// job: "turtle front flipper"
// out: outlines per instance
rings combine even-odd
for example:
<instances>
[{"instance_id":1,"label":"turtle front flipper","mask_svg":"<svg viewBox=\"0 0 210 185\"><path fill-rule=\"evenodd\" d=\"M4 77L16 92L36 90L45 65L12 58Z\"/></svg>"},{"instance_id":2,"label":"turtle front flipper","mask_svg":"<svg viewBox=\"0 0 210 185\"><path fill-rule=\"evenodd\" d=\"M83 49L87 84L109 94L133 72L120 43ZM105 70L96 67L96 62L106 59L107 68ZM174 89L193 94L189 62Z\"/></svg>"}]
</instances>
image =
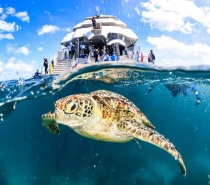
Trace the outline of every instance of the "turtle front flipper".
<instances>
[{"instance_id":1,"label":"turtle front flipper","mask_svg":"<svg viewBox=\"0 0 210 185\"><path fill-rule=\"evenodd\" d=\"M59 133L60 135L60 131L58 127L58 124L55 120L55 113L53 112L49 112L47 113L42 115L42 125L46 127L48 130L54 134L58 135Z\"/></svg>"},{"instance_id":2,"label":"turtle front flipper","mask_svg":"<svg viewBox=\"0 0 210 185\"><path fill-rule=\"evenodd\" d=\"M181 169L184 176L186 175L186 168L183 160L182 157L178 151L176 150L174 145L168 140L163 136L161 135L156 131L143 125L141 125L133 121L129 120L125 120L118 123L118 129L122 131L124 131L139 139L157 146L163 149L172 155L179 162L180 166Z\"/></svg>"}]
</instances>

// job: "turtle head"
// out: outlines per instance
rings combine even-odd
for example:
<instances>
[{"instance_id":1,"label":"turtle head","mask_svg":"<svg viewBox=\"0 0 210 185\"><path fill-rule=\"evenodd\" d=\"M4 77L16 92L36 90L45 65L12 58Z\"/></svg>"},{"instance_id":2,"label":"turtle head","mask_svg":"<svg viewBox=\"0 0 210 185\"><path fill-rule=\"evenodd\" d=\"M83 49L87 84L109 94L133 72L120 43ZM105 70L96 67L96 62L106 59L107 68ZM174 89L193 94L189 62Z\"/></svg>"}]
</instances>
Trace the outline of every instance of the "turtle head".
<instances>
[{"instance_id":1,"label":"turtle head","mask_svg":"<svg viewBox=\"0 0 210 185\"><path fill-rule=\"evenodd\" d=\"M56 122L69 126L72 128L76 127L81 126L87 122L92 114L93 108L93 102L90 95L86 94L76 94L78 95L74 95L68 96L59 100L55 102L55 118Z\"/></svg>"}]
</instances>

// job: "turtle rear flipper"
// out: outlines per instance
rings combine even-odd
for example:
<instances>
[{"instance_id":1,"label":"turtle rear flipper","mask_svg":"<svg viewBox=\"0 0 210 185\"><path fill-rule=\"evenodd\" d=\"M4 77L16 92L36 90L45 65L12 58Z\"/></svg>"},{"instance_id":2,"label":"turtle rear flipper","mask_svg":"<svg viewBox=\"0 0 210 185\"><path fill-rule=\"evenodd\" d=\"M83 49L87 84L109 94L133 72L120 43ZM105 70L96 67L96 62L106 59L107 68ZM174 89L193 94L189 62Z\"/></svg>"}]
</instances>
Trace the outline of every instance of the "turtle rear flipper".
<instances>
[{"instance_id":1,"label":"turtle rear flipper","mask_svg":"<svg viewBox=\"0 0 210 185\"><path fill-rule=\"evenodd\" d=\"M157 146L163 149L169 153L179 162L180 166L181 169L184 176L186 175L186 168L183 160L182 157L178 151L176 150L174 145L168 140L163 136L161 135L156 131L143 125L139 125L139 124L131 120L127 120L119 122L118 126L119 130L120 130L124 131L141 140L152 144Z\"/></svg>"},{"instance_id":2,"label":"turtle rear flipper","mask_svg":"<svg viewBox=\"0 0 210 185\"><path fill-rule=\"evenodd\" d=\"M50 132L57 135L60 134L60 131L58 127L58 124L55 120L55 113L53 112L49 112L47 113L42 115L42 125L46 127Z\"/></svg>"}]
</instances>

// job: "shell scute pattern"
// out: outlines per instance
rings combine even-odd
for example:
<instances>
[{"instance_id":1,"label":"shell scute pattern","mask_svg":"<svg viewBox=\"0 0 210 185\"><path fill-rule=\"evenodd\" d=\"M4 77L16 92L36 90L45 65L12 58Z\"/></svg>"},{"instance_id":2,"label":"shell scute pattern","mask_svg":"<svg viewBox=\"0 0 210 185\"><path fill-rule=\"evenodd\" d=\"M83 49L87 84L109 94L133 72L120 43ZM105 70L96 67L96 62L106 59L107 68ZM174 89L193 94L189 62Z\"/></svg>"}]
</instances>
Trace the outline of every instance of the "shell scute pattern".
<instances>
[{"instance_id":1,"label":"shell scute pattern","mask_svg":"<svg viewBox=\"0 0 210 185\"><path fill-rule=\"evenodd\" d=\"M94 97L98 97L102 100L106 102L107 102L108 105L114 109L118 109L131 110L139 110L140 113L140 110L130 101L126 98L119 94L110 92L109 91L101 90L100 91L96 91L89 94Z\"/></svg>"},{"instance_id":2,"label":"shell scute pattern","mask_svg":"<svg viewBox=\"0 0 210 185\"><path fill-rule=\"evenodd\" d=\"M95 91L89 94L94 98L94 99L98 101L99 106L102 112L103 118L111 120L119 121L121 119L126 119L131 118L140 124L143 124L148 126L152 128L154 128L154 126L150 123L141 118L144 116L146 118L136 105L135 105L129 100L123 96L119 94L104 90L98 90L100 91Z\"/></svg>"},{"instance_id":3,"label":"shell scute pattern","mask_svg":"<svg viewBox=\"0 0 210 185\"><path fill-rule=\"evenodd\" d=\"M91 93L91 96L95 99L96 99L101 102L105 102L103 103L104 107L106 105L113 109L124 110L135 112L137 112L135 111L141 112L133 103L126 98L118 94L114 93L112 94L111 92L103 90L104 91L96 91Z\"/></svg>"}]
</instances>

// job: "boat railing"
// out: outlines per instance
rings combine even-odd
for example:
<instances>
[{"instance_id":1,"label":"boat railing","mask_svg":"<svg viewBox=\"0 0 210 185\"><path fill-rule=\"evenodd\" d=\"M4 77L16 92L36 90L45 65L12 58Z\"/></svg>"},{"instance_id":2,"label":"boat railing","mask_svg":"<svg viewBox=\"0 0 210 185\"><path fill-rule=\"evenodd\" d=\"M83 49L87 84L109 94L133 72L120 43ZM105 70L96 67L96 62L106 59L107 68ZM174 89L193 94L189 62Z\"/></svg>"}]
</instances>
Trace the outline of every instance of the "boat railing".
<instances>
[{"instance_id":1,"label":"boat railing","mask_svg":"<svg viewBox=\"0 0 210 185\"><path fill-rule=\"evenodd\" d=\"M57 51L57 60L62 60L69 59L70 58L68 49L64 48L66 49L60 50L62 51Z\"/></svg>"},{"instance_id":2,"label":"boat railing","mask_svg":"<svg viewBox=\"0 0 210 185\"><path fill-rule=\"evenodd\" d=\"M65 56L64 58L64 52L62 51L57 51L57 60L64 60Z\"/></svg>"}]
</instances>

